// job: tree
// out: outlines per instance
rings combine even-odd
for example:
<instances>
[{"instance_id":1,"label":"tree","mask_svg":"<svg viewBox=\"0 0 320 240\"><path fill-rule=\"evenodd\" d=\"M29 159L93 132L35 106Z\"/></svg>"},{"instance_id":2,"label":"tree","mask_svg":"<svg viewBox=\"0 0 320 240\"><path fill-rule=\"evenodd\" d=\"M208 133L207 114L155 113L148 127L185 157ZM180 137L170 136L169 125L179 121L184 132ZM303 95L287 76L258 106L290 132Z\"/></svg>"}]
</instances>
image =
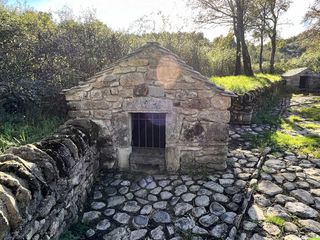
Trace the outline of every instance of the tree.
<instances>
[{"instance_id":1,"label":"tree","mask_svg":"<svg viewBox=\"0 0 320 240\"><path fill-rule=\"evenodd\" d=\"M260 72L263 72L263 61L264 43L264 39L267 33L265 32L267 31L266 26L267 22L267 18L270 12L268 7L267 0L256 0L250 5L249 12L250 12L249 17L249 22L250 27L253 31L253 34L254 38L258 38L259 40L259 48L260 46L259 55L259 68Z\"/></svg>"},{"instance_id":2,"label":"tree","mask_svg":"<svg viewBox=\"0 0 320 240\"><path fill-rule=\"evenodd\" d=\"M191 4L193 8L199 10L198 14L195 18L196 23L200 24L219 25L224 25L232 27L233 31L236 41L235 66L235 70L234 75L238 75L241 74L241 42L239 32L237 27L236 8L234 0L224 0L220 1L212 0L191 0Z\"/></svg>"},{"instance_id":3,"label":"tree","mask_svg":"<svg viewBox=\"0 0 320 240\"><path fill-rule=\"evenodd\" d=\"M292 1L288 0L267 0L267 5L269 9L270 13L267 19L268 36L269 36L271 44L271 52L270 61L269 72L274 74L275 70L275 66L274 68L275 60L275 55L277 47L277 29L279 22L279 18L283 13L287 11Z\"/></svg>"},{"instance_id":4,"label":"tree","mask_svg":"<svg viewBox=\"0 0 320 240\"><path fill-rule=\"evenodd\" d=\"M238 0L191 0L192 8L199 10L195 20L198 24L224 25L232 27L236 41L235 69L235 75L239 75L241 72L241 54L242 52L242 57L244 72L247 75L252 76L253 74L250 57L245 39L246 23L247 6L250 1Z\"/></svg>"},{"instance_id":5,"label":"tree","mask_svg":"<svg viewBox=\"0 0 320 240\"><path fill-rule=\"evenodd\" d=\"M246 28L245 23L245 17L246 11L248 7L248 3L251 1L245 0L235 0L236 2L236 13L237 19L236 17L237 23L237 29L239 33L240 40L242 49L243 62L243 66L245 75L250 76L254 76L251 64L251 60L245 38L245 32Z\"/></svg>"},{"instance_id":6,"label":"tree","mask_svg":"<svg viewBox=\"0 0 320 240\"><path fill-rule=\"evenodd\" d=\"M314 30L320 30L320 0L315 0L314 4L310 8L306 14L304 19L306 23L310 24Z\"/></svg>"}]
</instances>

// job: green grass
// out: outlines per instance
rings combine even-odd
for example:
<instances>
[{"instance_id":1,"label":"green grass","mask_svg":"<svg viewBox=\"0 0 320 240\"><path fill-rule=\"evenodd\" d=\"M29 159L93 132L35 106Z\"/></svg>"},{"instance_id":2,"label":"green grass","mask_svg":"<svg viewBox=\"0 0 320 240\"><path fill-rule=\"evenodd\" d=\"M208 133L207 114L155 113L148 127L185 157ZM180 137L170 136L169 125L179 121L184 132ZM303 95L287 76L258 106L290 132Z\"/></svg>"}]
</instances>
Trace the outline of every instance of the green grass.
<instances>
[{"instance_id":1,"label":"green grass","mask_svg":"<svg viewBox=\"0 0 320 240\"><path fill-rule=\"evenodd\" d=\"M320 129L320 124L312 123L302 123L304 124L300 124L300 126L307 129L316 130Z\"/></svg>"},{"instance_id":2,"label":"green grass","mask_svg":"<svg viewBox=\"0 0 320 240\"><path fill-rule=\"evenodd\" d=\"M1 112L0 115L0 153L6 149L13 146L17 146L38 141L47 136L53 133L57 128L60 125L64 122L64 119L39 113L30 113L25 115L19 114L8 114Z\"/></svg>"},{"instance_id":3,"label":"green grass","mask_svg":"<svg viewBox=\"0 0 320 240\"><path fill-rule=\"evenodd\" d=\"M274 132L270 132L257 136L245 136L252 141L254 147L264 147L269 146L276 150L283 150L281 151L289 150L294 151L300 154L307 154L312 155L316 158L320 158L320 136L303 136L299 135L293 136L289 134L279 131Z\"/></svg>"},{"instance_id":4,"label":"green grass","mask_svg":"<svg viewBox=\"0 0 320 240\"><path fill-rule=\"evenodd\" d=\"M85 234L85 233L89 228L89 226L83 223L79 222L70 227L69 229L62 233L62 234L59 239L60 240L77 240L84 239L80 237Z\"/></svg>"},{"instance_id":5,"label":"green grass","mask_svg":"<svg viewBox=\"0 0 320 240\"><path fill-rule=\"evenodd\" d=\"M303 121L303 119L298 116L294 115L292 115L286 118L281 120L280 123L280 128L287 131L294 131L298 128L301 129L300 125L298 123Z\"/></svg>"},{"instance_id":6,"label":"green grass","mask_svg":"<svg viewBox=\"0 0 320 240\"><path fill-rule=\"evenodd\" d=\"M267 216L266 218L266 222L268 222L276 225L282 228L286 222L285 220L279 217L275 216Z\"/></svg>"},{"instance_id":7,"label":"green grass","mask_svg":"<svg viewBox=\"0 0 320 240\"><path fill-rule=\"evenodd\" d=\"M296 110L300 115L309 120L316 121L320 121L320 104L316 104L311 107L304 107L300 109Z\"/></svg>"},{"instance_id":8,"label":"green grass","mask_svg":"<svg viewBox=\"0 0 320 240\"><path fill-rule=\"evenodd\" d=\"M269 86L274 82L282 80L281 79L281 77L277 75L265 74L259 73L252 77L244 76L243 75L239 76L235 76L215 77L216 76L211 77L211 81L217 85L226 89L234 92L238 94L243 94L252 90Z\"/></svg>"},{"instance_id":9,"label":"green grass","mask_svg":"<svg viewBox=\"0 0 320 240\"><path fill-rule=\"evenodd\" d=\"M299 116L295 115L291 115L286 119L289 121L293 123L298 122L302 122L303 120L304 119Z\"/></svg>"}]
</instances>

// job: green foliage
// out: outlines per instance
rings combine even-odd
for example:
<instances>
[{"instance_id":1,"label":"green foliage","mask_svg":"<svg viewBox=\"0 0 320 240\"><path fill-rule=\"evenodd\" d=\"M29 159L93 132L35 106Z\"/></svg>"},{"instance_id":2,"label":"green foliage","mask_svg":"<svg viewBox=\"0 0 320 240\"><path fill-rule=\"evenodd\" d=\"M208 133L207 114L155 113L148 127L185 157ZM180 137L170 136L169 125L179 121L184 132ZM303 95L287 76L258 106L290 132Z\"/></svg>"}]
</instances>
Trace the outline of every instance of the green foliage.
<instances>
[{"instance_id":1,"label":"green foliage","mask_svg":"<svg viewBox=\"0 0 320 240\"><path fill-rule=\"evenodd\" d=\"M73 234L71 231L68 230L64 232L63 233L60 237L60 240L78 240L81 238L78 236Z\"/></svg>"},{"instance_id":2,"label":"green foliage","mask_svg":"<svg viewBox=\"0 0 320 240\"><path fill-rule=\"evenodd\" d=\"M226 37L222 37L222 36L215 39L214 39L211 50L208 53L209 60L212 67L212 69L209 75L222 76L233 74L235 70L235 59L236 51L234 47L234 43L233 36L232 34L228 34Z\"/></svg>"},{"instance_id":3,"label":"green foliage","mask_svg":"<svg viewBox=\"0 0 320 240\"><path fill-rule=\"evenodd\" d=\"M243 76L244 75L238 76L214 77L211 78L212 81L219 86L231 91L232 91L238 94L243 94L252 90L269 86L273 83L271 82L280 81L282 77L275 75L267 74L263 74L259 73L261 74L257 74L253 77Z\"/></svg>"},{"instance_id":4,"label":"green foliage","mask_svg":"<svg viewBox=\"0 0 320 240\"><path fill-rule=\"evenodd\" d=\"M81 236L85 234L85 232L90 228L87 225L80 222L77 223L73 225L60 236L60 240L77 240L81 239Z\"/></svg>"},{"instance_id":5,"label":"green foliage","mask_svg":"<svg viewBox=\"0 0 320 240\"><path fill-rule=\"evenodd\" d=\"M266 217L266 222L268 222L276 225L280 227L284 227L284 225L286 222L285 220L281 218L276 216L270 216L272 215Z\"/></svg>"},{"instance_id":6,"label":"green foliage","mask_svg":"<svg viewBox=\"0 0 320 240\"><path fill-rule=\"evenodd\" d=\"M279 116L275 114L273 114L274 109L278 103L280 98L278 97L269 99L271 100L263 104L262 105L257 111L254 115L252 121L257 124L261 124L278 125L280 122L281 121Z\"/></svg>"},{"instance_id":7,"label":"green foliage","mask_svg":"<svg viewBox=\"0 0 320 240\"><path fill-rule=\"evenodd\" d=\"M0 113L0 152L2 152L6 149L13 146L17 146L38 141L51 134L57 129L57 127L63 123L64 119L59 118L54 116L48 116L47 114L35 113L29 113L26 115L18 114L14 114Z\"/></svg>"},{"instance_id":8,"label":"green foliage","mask_svg":"<svg viewBox=\"0 0 320 240\"><path fill-rule=\"evenodd\" d=\"M301 67L306 67L306 66L310 68L316 72L320 72L320 34L319 30L309 30L304 32L299 35L285 40L281 40L279 44L279 50L277 58L277 64L278 68L282 71L286 71L289 69Z\"/></svg>"},{"instance_id":9,"label":"green foliage","mask_svg":"<svg viewBox=\"0 0 320 240\"><path fill-rule=\"evenodd\" d=\"M111 63L125 54L129 50L124 47L122 37L117 33L110 30L106 25L99 21L92 15L85 15L81 20L76 20L72 19L64 20L59 23L55 22L51 14L27 9L10 8L0 4L0 54L1 58L0 65L0 103L4 102L5 104L13 102L19 109L29 102L40 103L43 97L55 96L60 92L62 88L67 88L75 85L81 80L85 79L101 69L103 66ZM4 90L5 94L1 94Z\"/></svg>"}]
</instances>

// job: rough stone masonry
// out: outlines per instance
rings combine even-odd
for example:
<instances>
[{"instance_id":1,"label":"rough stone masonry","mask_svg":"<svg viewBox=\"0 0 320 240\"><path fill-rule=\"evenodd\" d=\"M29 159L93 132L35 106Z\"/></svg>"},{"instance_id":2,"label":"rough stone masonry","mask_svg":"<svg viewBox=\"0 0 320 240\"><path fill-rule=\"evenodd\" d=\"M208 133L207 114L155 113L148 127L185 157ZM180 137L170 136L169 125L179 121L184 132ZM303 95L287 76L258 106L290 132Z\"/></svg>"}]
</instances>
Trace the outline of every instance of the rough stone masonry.
<instances>
[{"instance_id":1,"label":"rough stone masonry","mask_svg":"<svg viewBox=\"0 0 320 240\"><path fill-rule=\"evenodd\" d=\"M105 155L103 164L110 168L115 167L122 170L129 170L133 165L129 158L132 153L132 126L131 121L132 113L164 113L166 117L165 124L165 147L164 162L165 170L172 172L180 171L185 172L196 170L200 171L221 170L226 168L228 129L228 125L230 118L229 108L233 94L217 87L206 78L194 70L174 54L157 43L148 43L106 69L98 73L93 77L77 86L65 91L65 95L70 109L69 114L71 118L84 117L89 118L101 126L103 130L104 141L101 141L102 151Z\"/></svg>"},{"instance_id":2,"label":"rough stone masonry","mask_svg":"<svg viewBox=\"0 0 320 240\"><path fill-rule=\"evenodd\" d=\"M63 230L68 227L78 219L78 214L82 209L92 186L98 167L96 143L99 129L98 126L91 121L84 119L76 119L78 120L68 121L65 125L61 127L57 133L49 138L34 144L30 144L20 147L13 147L0 156L0 239L10 240L17 239L36 240L57 239Z\"/></svg>"}]
</instances>

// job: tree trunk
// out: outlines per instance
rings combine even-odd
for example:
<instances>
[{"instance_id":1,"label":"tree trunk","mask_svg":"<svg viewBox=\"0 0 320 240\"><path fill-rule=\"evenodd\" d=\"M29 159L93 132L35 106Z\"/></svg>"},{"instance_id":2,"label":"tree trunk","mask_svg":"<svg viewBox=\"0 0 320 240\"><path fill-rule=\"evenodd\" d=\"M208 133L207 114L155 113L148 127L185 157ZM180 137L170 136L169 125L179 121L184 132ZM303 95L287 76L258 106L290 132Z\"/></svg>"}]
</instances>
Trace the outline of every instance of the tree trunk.
<instances>
[{"instance_id":1,"label":"tree trunk","mask_svg":"<svg viewBox=\"0 0 320 240\"><path fill-rule=\"evenodd\" d=\"M240 39L239 32L237 28L236 18L234 16L233 23L234 33L236 40L236 53L235 70L234 75L236 76L241 74L241 44Z\"/></svg>"},{"instance_id":2,"label":"tree trunk","mask_svg":"<svg viewBox=\"0 0 320 240\"><path fill-rule=\"evenodd\" d=\"M259 69L262 74L263 72L263 58L264 42L264 31L265 30L261 29L260 34L260 46L259 61Z\"/></svg>"},{"instance_id":3,"label":"tree trunk","mask_svg":"<svg viewBox=\"0 0 320 240\"><path fill-rule=\"evenodd\" d=\"M244 74L247 76L254 76L251 64L251 60L248 49L245 39L245 32L243 20L244 16L243 15L243 4L241 1L243 0L236 0L237 8L237 30L238 28L241 43L242 51L243 64L244 70Z\"/></svg>"},{"instance_id":4,"label":"tree trunk","mask_svg":"<svg viewBox=\"0 0 320 240\"><path fill-rule=\"evenodd\" d=\"M275 71L274 65L275 61L276 45L276 32L277 31L273 32L270 38L271 42L271 46L272 46L271 51L270 64L269 71L272 75Z\"/></svg>"}]
</instances>

